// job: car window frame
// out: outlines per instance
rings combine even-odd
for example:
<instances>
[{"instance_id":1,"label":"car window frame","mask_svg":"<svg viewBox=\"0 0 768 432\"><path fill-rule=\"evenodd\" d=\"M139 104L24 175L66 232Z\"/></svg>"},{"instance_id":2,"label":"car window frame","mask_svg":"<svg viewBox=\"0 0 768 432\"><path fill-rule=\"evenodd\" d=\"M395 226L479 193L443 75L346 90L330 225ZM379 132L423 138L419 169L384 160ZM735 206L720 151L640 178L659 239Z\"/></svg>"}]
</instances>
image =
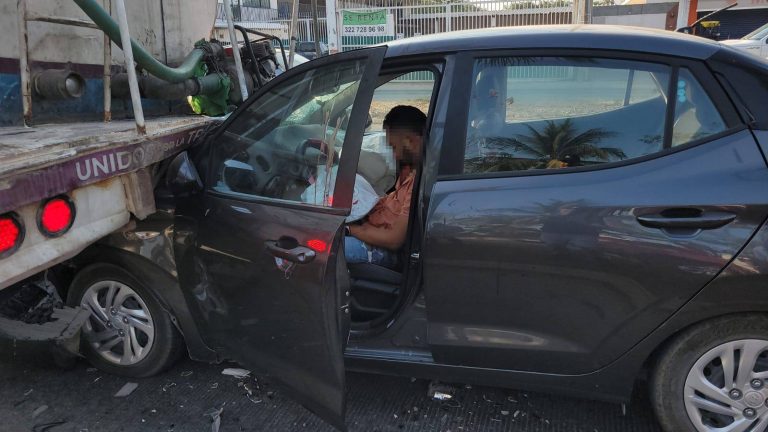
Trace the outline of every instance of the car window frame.
<instances>
[{"instance_id":1,"label":"car window frame","mask_svg":"<svg viewBox=\"0 0 768 432\"><path fill-rule=\"evenodd\" d=\"M217 147L216 143L235 120L266 93L287 81L310 70L329 66L334 63L364 59L369 59L381 57L382 62L386 52L386 47L372 47L347 52L334 56L326 56L294 67L274 78L252 94L249 98L230 114L206 142L205 156L206 170L204 181L204 194L219 198L252 203L257 203L337 215L348 215L351 210L352 193L351 188L338 188L341 176L337 176L336 183L333 188L338 192L344 189L348 189L349 199L334 200L333 205L328 207L297 201L246 194L232 191L228 192L220 191L214 188L217 182ZM372 65L378 62L368 61L362 76L359 88L353 104L357 103L361 91L365 91L364 86L372 86L371 95L375 89L381 68L374 71ZM365 126L365 121L356 121L359 125L353 123L354 119L350 119L346 133L359 126L364 134ZM339 171L351 169L349 159L342 157L339 163ZM356 165L361 146L358 142L357 149L348 149L347 155L351 153L355 160ZM336 205L349 201L349 205L339 206Z\"/></svg>"},{"instance_id":2,"label":"car window frame","mask_svg":"<svg viewBox=\"0 0 768 432\"><path fill-rule=\"evenodd\" d=\"M731 99L703 62L692 59L664 55L597 49L508 49L500 50L464 51L456 55L457 70L452 87L448 110L463 121L452 122L447 128L448 136L454 136L449 146L443 146L438 171L437 180L465 180L477 178L495 178L565 174L616 168L662 157L734 134L747 128ZM585 57L659 64L670 68L670 80L668 84L663 143L663 150L639 157L587 166L558 169L543 169L478 173L464 173L464 155L468 129L467 121L472 89L472 76L476 59L494 57ZM702 87L725 123L726 129L719 133L706 136L671 148L673 122L676 102L676 83L680 68L687 68Z\"/></svg>"}]
</instances>

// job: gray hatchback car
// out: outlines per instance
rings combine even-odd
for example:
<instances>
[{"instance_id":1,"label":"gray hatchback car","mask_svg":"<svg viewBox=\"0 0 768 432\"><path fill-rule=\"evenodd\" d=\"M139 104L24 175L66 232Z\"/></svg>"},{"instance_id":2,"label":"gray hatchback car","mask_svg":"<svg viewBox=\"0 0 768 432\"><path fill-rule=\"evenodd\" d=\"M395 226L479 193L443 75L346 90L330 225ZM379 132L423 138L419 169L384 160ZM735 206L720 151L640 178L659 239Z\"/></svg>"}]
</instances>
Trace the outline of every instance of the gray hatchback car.
<instances>
[{"instance_id":1,"label":"gray hatchback car","mask_svg":"<svg viewBox=\"0 0 768 432\"><path fill-rule=\"evenodd\" d=\"M556 392L615 401L627 401L642 371L648 371L650 394L659 419L666 431L766 431L768 415L768 63L715 42L670 32L603 26L496 28L421 37L325 57L294 68L270 82L206 137L173 160L156 192L159 213L92 247L76 259L68 301L89 307L94 313L84 332L83 352L99 367L124 375L145 376L169 367L185 346L192 358L208 361L230 358L280 381L303 404L339 428L344 428L344 370L351 369ZM407 240L396 268L344 262L344 221L353 206L355 177L359 174L384 194L397 173L377 128L380 113L395 104L417 105L428 115L426 145L413 196Z\"/></svg>"}]
</instances>

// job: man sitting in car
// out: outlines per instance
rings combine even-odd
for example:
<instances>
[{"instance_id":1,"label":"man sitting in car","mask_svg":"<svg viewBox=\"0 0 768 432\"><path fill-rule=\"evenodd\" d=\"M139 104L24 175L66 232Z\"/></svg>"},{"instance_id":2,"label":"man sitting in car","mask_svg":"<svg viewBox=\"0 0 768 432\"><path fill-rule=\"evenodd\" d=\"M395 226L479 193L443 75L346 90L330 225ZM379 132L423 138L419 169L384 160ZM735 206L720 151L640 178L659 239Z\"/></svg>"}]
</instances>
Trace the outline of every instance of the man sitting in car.
<instances>
[{"instance_id":1,"label":"man sitting in car","mask_svg":"<svg viewBox=\"0 0 768 432\"><path fill-rule=\"evenodd\" d=\"M399 170L398 178L393 190L377 202L362 224L348 224L345 242L345 255L347 263L371 263L387 267L397 266L397 251L405 242L409 219L411 200L417 170L420 163L426 119L426 115L415 107L401 105L393 108L384 118L383 125L388 145L392 147Z\"/></svg>"}]
</instances>

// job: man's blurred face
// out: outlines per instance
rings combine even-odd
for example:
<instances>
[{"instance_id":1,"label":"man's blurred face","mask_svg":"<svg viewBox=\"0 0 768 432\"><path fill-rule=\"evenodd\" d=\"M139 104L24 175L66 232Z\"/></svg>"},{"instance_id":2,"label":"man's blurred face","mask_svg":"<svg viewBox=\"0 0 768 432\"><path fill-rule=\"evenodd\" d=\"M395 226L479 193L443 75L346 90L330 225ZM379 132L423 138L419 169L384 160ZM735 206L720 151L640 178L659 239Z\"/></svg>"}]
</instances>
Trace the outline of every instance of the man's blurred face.
<instances>
[{"instance_id":1,"label":"man's blurred face","mask_svg":"<svg viewBox=\"0 0 768 432\"><path fill-rule=\"evenodd\" d=\"M407 165L414 165L420 163L421 154L422 138L421 134L406 128L400 128L396 126L386 128L387 143L392 147L395 158L399 163Z\"/></svg>"}]
</instances>

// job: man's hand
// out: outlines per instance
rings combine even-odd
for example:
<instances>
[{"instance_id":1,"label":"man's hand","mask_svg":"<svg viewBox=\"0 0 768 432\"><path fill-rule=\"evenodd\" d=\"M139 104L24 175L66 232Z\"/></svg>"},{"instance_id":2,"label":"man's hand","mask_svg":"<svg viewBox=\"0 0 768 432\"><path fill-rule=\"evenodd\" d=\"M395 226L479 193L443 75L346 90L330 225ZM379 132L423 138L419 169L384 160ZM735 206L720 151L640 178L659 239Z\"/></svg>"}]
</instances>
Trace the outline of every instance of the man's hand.
<instances>
[{"instance_id":1,"label":"man's hand","mask_svg":"<svg viewBox=\"0 0 768 432\"><path fill-rule=\"evenodd\" d=\"M405 241L406 237L409 218L407 214L398 216L389 228L379 227L375 227L367 223L360 225L348 225L351 235L372 246L381 247L392 251L396 251L401 248Z\"/></svg>"}]
</instances>

